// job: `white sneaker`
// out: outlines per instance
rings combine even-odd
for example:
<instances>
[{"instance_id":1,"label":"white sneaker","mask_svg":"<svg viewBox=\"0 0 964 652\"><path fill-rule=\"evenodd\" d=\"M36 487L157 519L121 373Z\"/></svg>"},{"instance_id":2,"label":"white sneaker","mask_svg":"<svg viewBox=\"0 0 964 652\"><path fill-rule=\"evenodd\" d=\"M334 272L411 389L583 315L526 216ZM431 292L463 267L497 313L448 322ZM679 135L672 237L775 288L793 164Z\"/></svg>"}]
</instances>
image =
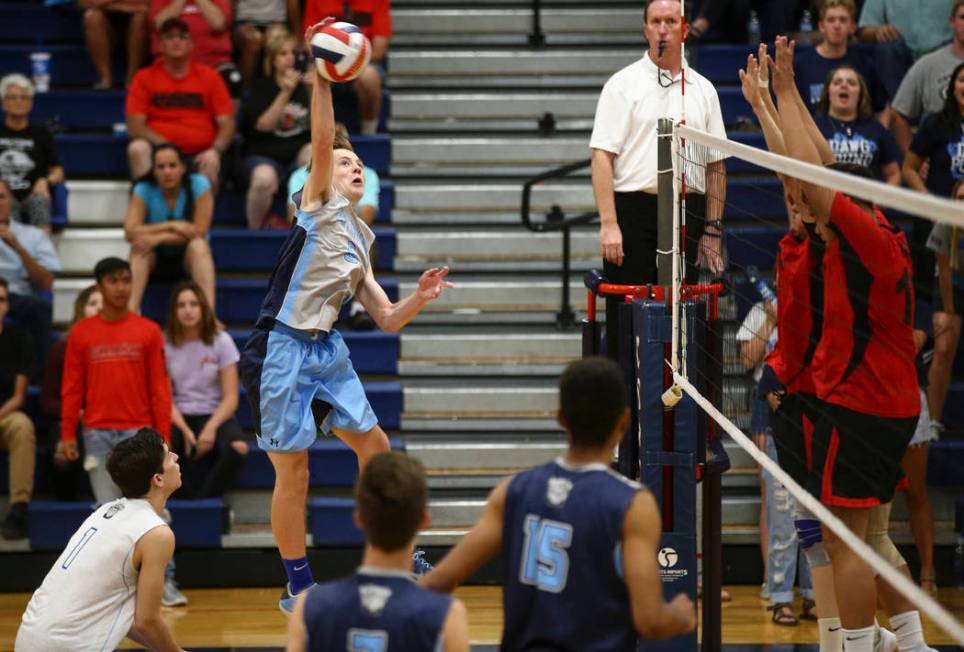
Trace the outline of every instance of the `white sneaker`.
<instances>
[{"instance_id":1,"label":"white sneaker","mask_svg":"<svg viewBox=\"0 0 964 652\"><path fill-rule=\"evenodd\" d=\"M877 626L875 630L874 652L896 652L898 648L897 636L892 632L883 627Z\"/></svg>"},{"instance_id":2,"label":"white sneaker","mask_svg":"<svg viewBox=\"0 0 964 652\"><path fill-rule=\"evenodd\" d=\"M173 579L165 579L161 603L163 606L170 607L184 606L188 604L188 598L179 589L176 583Z\"/></svg>"}]
</instances>

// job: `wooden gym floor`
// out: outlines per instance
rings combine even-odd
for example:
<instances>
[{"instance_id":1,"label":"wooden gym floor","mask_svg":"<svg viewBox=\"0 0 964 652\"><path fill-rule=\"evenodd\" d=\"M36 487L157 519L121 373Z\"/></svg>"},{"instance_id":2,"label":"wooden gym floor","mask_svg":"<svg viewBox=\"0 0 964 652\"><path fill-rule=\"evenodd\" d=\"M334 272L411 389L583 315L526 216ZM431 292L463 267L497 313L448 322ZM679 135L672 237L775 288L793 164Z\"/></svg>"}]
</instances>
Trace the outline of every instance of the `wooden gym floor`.
<instances>
[{"instance_id":1,"label":"wooden gym floor","mask_svg":"<svg viewBox=\"0 0 964 652\"><path fill-rule=\"evenodd\" d=\"M177 641L186 649L215 648L254 649L269 650L284 647L286 618L277 608L277 599L280 589L259 589L202 589L185 591L191 601L189 607L164 610L164 617L174 630ZM797 627L777 626L770 621L770 614L758 596L759 586L733 586L728 588L734 599L723 605L723 640L725 644L752 644L728 646L728 652L760 650L760 644L815 644L817 640L816 624L803 622ZM468 586L458 590L457 595L467 604L470 621L470 637L476 650L494 650L501 632L501 588L489 586ZM12 650L17 628L30 594L0 594L0 651ZM938 599L960 619L964 619L964 590L942 589ZM950 638L925 621L925 636L930 645L950 645Z\"/></svg>"}]
</instances>

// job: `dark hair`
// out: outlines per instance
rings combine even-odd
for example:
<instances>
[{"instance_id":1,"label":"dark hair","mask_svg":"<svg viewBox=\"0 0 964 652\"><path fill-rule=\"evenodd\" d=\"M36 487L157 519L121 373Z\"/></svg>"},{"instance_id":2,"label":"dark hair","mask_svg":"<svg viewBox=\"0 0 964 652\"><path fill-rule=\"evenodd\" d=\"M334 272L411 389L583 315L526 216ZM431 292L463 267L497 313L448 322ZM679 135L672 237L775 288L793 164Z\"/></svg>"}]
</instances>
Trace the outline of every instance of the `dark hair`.
<instances>
[{"instance_id":1,"label":"dark hair","mask_svg":"<svg viewBox=\"0 0 964 652\"><path fill-rule=\"evenodd\" d=\"M184 221L193 222L194 214L195 199L193 189L191 182L191 171L187 164L183 151L177 146L171 143L166 142L155 145L152 150L151 163L151 169L144 175L135 181L135 184L139 182L144 182L159 187L159 185L153 169L158 154L163 151L169 150L175 153L179 161L185 168L185 173L181 180L181 188L185 191L186 199L184 210Z\"/></svg>"},{"instance_id":2,"label":"dark hair","mask_svg":"<svg viewBox=\"0 0 964 652\"><path fill-rule=\"evenodd\" d=\"M195 294L200 305L201 311L200 330L201 340L208 345L212 345L217 329L217 325L215 315L205 295L199 286L194 281L186 280L177 285L171 295L165 331L171 344L178 347L184 343L184 331L177 317L177 303L182 292L190 290Z\"/></svg>"},{"instance_id":3,"label":"dark hair","mask_svg":"<svg viewBox=\"0 0 964 652\"><path fill-rule=\"evenodd\" d=\"M98 284L106 277L118 271L122 270L131 271L128 261L115 257L108 257L100 260L94 267L94 274L95 280Z\"/></svg>"},{"instance_id":4,"label":"dark hair","mask_svg":"<svg viewBox=\"0 0 964 652\"><path fill-rule=\"evenodd\" d=\"M422 520L427 501L427 488L424 469L419 462L399 452L387 451L373 456L362 472L355 487L355 501L364 532L369 543L378 549L388 552L400 550L412 541Z\"/></svg>"},{"instance_id":5,"label":"dark hair","mask_svg":"<svg viewBox=\"0 0 964 652\"><path fill-rule=\"evenodd\" d=\"M964 4L964 0L957 0L953 3L950 15L950 19L955 19L957 12Z\"/></svg>"},{"instance_id":6,"label":"dark hair","mask_svg":"<svg viewBox=\"0 0 964 652\"><path fill-rule=\"evenodd\" d=\"M962 117L962 109L958 103L954 92L955 80L964 68L964 61L955 67L948 82L944 104L941 114L947 126L954 130L960 128Z\"/></svg>"},{"instance_id":7,"label":"dark hair","mask_svg":"<svg viewBox=\"0 0 964 652\"><path fill-rule=\"evenodd\" d=\"M110 477L121 490L123 496L127 498L137 498L145 496L150 490L152 477L156 474L163 473L163 465L165 456L164 441L157 431L146 427L140 429L135 435L116 444L108 455L106 465Z\"/></svg>"},{"instance_id":8,"label":"dark hair","mask_svg":"<svg viewBox=\"0 0 964 652\"><path fill-rule=\"evenodd\" d=\"M73 304L73 315L70 324L71 326L78 321L84 318L84 312L87 302L92 294L98 291L97 285L90 285L83 289L76 297Z\"/></svg>"},{"instance_id":9,"label":"dark hair","mask_svg":"<svg viewBox=\"0 0 964 652\"><path fill-rule=\"evenodd\" d=\"M6 278L0 277L0 287L2 287L8 291L9 294L9 283Z\"/></svg>"},{"instance_id":10,"label":"dark hair","mask_svg":"<svg viewBox=\"0 0 964 652\"><path fill-rule=\"evenodd\" d=\"M167 19L157 28L157 32L159 35L175 30L190 33L189 27L186 22L175 16Z\"/></svg>"},{"instance_id":11,"label":"dark hair","mask_svg":"<svg viewBox=\"0 0 964 652\"><path fill-rule=\"evenodd\" d=\"M565 369L560 379L559 392L560 412L570 434L572 445L577 447L598 448L607 442L627 406L627 395L622 369L610 359L601 357L591 357L572 362Z\"/></svg>"},{"instance_id":12,"label":"dark hair","mask_svg":"<svg viewBox=\"0 0 964 652\"><path fill-rule=\"evenodd\" d=\"M852 70L856 75L860 91L857 109L857 119L862 120L869 118L872 114L872 108L869 89L863 75L853 66L849 64L841 64L830 71L825 78L823 89L816 107L817 112L824 115L829 114L830 105L829 98L829 88L834 75L841 70Z\"/></svg>"}]
</instances>

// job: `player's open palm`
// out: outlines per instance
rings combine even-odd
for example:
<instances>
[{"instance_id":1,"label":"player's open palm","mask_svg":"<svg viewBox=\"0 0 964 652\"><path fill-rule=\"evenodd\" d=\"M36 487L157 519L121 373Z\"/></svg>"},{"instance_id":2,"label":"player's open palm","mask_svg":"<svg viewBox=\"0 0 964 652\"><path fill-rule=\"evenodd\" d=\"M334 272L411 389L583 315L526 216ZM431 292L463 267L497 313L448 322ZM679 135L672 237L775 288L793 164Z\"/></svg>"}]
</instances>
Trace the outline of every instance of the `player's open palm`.
<instances>
[{"instance_id":1,"label":"player's open palm","mask_svg":"<svg viewBox=\"0 0 964 652\"><path fill-rule=\"evenodd\" d=\"M455 285L445 279L449 271L448 266L440 268L432 268L424 272L419 279L418 288L418 292L420 296L427 300L434 300L439 296L444 288L451 288Z\"/></svg>"}]
</instances>

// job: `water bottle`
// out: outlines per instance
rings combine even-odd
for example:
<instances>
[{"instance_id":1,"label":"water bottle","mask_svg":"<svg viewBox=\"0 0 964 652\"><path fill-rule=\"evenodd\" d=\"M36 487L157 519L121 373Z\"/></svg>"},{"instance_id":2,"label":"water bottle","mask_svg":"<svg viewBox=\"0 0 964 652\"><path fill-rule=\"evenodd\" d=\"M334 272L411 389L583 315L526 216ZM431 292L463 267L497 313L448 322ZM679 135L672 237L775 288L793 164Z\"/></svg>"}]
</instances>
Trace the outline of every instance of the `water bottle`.
<instances>
[{"instance_id":1,"label":"water bottle","mask_svg":"<svg viewBox=\"0 0 964 652\"><path fill-rule=\"evenodd\" d=\"M50 64L51 54L43 50L42 42L38 42L37 50L30 54L32 77L33 84L37 93L45 93L49 91L50 87Z\"/></svg>"},{"instance_id":2,"label":"water bottle","mask_svg":"<svg viewBox=\"0 0 964 652\"><path fill-rule=\"evenodd\" d=\"M761 24L757 13L755 10L751 10L747 26L747 33L748 43L754 46L758 46L761 41Z\"/></svg>"},{"instance_id":3,"label":"water bottle","mask_svg":"<svg viewBox=\"0 0 964 652\"><path fill-rule=\"evenodd\" d=\"M762 299L766 302L776 303L776 295L774 291L767 281L760 277L759 271L756 266L747 266L747 275L750 282L756 288Z\"/></svg>"},{"instance_id":4,"label":"water bottle","mask_svg":"<svg viewBox=\"0 0 964 652\"><path fill-rule=\"evenodd\" d=\"M812 16L810 10L805 10L802 15L801 21L799 27L799 31L802 33L808 33L813 31L813 25Z\"/></svg>"},{"instance_id":5,"label":"water bottle","mask_svg":"<svg viewBox=\"0 0 964 652\"><path fill-rule=\"evenodd\" d=\"M959 589L964 589L964 533L957 533L957 544L955 550L953 564L953 581L955 586Z\"/></svg>"}]
</instances>

